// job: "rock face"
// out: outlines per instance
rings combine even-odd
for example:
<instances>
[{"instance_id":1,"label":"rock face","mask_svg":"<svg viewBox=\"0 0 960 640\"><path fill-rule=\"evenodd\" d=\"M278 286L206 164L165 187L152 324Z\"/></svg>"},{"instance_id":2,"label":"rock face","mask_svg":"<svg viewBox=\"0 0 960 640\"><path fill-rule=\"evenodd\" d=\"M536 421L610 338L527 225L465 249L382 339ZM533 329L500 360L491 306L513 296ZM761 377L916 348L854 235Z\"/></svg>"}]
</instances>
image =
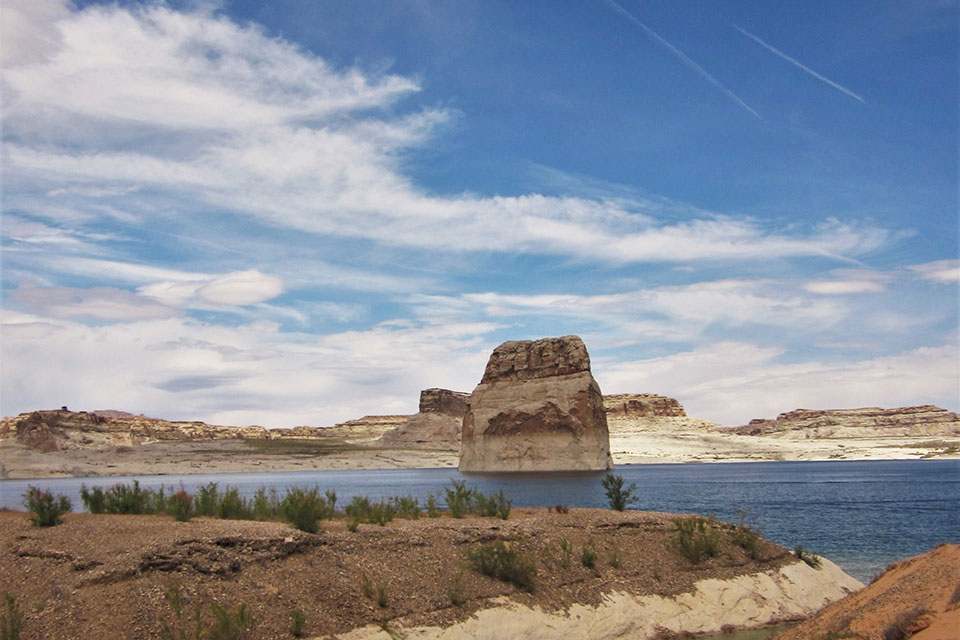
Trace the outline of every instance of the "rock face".
<instances>
[{"instance_id":1,"label":"rock face","mask_svg":"<svg viewBox=\"0 0 960 640\"><path fill-rule=\"evenodd\" d=\"M408 447L426 449L438 449L455 451L459 449L462 422L470 403L470 394L443 389L432 388L421 391L418 414L412 416L395 429L384 434L380 440L381 445L389 447Z\"/></svg>"},{"instance_id":2,"label":"rock face","mask_svg":"<svg viewBox=\"0 0 960 640\"><path fill-rule=\"evenodd\" d=\"M818 438L869 436L945 436L960 435L960 415L932 405L884 409L875 407L854 409L826 410L814 410L800 409L780 414L775 420L757 419L751 420L749 424L728 430L740 435Z\"/></svg>"},{"instance_id":3,"label":"rock face","mask_svg":"<svg viewBox=\"0 0 960 640\"><path fill-rule=\"evenodd\" d=\"M617 394L603 396L604 409L608 417L685 417L686 413L684 409L676 399L654 394Z\"/></svg>"},{"instance_id":4,"label":"rock face","mask_svg":"<svg viewBox=\"0 0 960 640\"><path fill-rule=\"evenodd\" d=\"M591 373L589 356L581 339L575 335L531 341L508 341L496 348L488 361L482 380L471 395L470 406L463 419L459 470L469 472L514 471L599 470L612 468L608 430L601 391Z\"/></svg>"}]
</instances>

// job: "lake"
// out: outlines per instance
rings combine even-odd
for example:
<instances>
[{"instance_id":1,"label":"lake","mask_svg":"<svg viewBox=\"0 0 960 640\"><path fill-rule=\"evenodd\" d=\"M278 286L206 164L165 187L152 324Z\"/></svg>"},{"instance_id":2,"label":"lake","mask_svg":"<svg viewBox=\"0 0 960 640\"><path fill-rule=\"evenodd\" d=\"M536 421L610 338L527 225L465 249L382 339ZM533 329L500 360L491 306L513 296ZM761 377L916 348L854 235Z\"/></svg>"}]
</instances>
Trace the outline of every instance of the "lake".
<instances>
[{"instance_id":1,"label":"lake","mask_svg":"<svg viewBox=\"0 0 960 640\"><path fill-rule=\"evenodd\" d=\"M720 519L737 523L743 511L747 522L766 537L792 550L798 545L831 559L853 576L867 583L890 562L927 551L942 542L960 542L960 460L912 460L908 461L859 461L622 465L614 471L636 486L634 509L715 515ZM136 476L143 487L178 486L181 482L191 494L199 486L216 481L220 487L235 486L247 497L260 487L318 486L336 491L341 507L357 494L376 500L396 495L410 495L424 501L431 492L443 503L443 489L452 479L463 480L489 494L502 489L515 506L607 507L601 483L604 473L550 473L462 474L450 469L381 470ZM0 481L0 506L22 509L22 496L30 484L70 496L76 509L80 509L79 485L107 487L118 482L128 482L135 477L93 477Z\"/></svg>"}]
</instances>

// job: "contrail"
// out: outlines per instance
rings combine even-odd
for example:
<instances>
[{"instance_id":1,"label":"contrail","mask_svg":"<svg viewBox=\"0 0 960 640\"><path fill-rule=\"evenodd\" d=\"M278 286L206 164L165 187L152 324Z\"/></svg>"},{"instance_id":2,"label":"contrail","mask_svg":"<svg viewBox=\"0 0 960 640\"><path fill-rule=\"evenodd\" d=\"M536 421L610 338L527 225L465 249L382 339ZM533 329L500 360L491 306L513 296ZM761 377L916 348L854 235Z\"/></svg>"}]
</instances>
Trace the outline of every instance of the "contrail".
<instances>
[{"instance_id":1,"label":"contrail","mask_svg":"<svg viewBox=\"0 0 960 640\"><path fill-rule=\"evenodd\" d=\"M730 23L730 25L765 48L776 55L786 60L814 77L857 100L865 104L864 99L852 91L816 72L766 42L757 36L747 31L736 24Z\"/></svg>"},{"instance_id":2,"label":"contrail","mask_svg":"<svg viewBox=\"0 0 960 640\"><path fill-rule=\"evenodd\" d=\"M758 113L735 94L721 83L698 64L677 48L646 25L622 7L614 0L605 0L611 7L644 31L648 35L670 51L688 67L700 75L720 90L730 98L757 118L763 120Z\"/></svg>"}]
</instances>

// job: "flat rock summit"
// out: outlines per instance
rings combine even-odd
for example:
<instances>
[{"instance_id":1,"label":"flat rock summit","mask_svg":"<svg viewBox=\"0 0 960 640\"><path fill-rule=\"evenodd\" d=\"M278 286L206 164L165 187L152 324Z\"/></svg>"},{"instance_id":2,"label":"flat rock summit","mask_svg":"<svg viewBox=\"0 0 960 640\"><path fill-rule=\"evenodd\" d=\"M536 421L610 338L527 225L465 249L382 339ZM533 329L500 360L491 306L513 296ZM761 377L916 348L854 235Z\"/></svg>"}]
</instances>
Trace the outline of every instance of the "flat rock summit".
<instances>
[{"instance_id":1,"label":"flat rock summit","mask_svg":"<svg viewBox=\"0 0 960 640\"><path fill-rule=\"evenodd\" d=\"M532 341L508 341L497 347L489 358L481 381L471 394L470 403L463 420L459 470L464 471L519 471L602 470L612 468L607 422L602 393L590 370L590 359L583 341L576 335Z\"/></svg>"}]
</instances>

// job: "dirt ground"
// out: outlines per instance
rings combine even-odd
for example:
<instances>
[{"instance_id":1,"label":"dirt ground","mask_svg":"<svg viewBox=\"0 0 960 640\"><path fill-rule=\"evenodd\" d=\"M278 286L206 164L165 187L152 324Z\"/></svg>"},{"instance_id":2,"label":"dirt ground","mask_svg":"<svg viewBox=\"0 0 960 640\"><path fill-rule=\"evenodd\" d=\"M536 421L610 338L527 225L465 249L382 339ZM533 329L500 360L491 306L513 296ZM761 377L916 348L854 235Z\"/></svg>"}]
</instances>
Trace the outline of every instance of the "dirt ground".
<instances>
[{"instance_id":1,"label":"dirt ground","mask_svg":"<svg viewBox=\"0 0 960 640\"><path fill-rule=\"evenodd\" d=\"M794 628L778 636L776 640L817 640L825 638L855 640L957 640L960 636L960 544L943 544L930 552L893 564L867 587L827 607L818 614Z\"/></svg>"},{"instance_id":2,"label":"dirt ground","mask_svg":"<svg viewBox=\"0 0 960 640\"><path fill-rule=\"evenodd\" d=\"M596 604L611 590L667 595L689 591L696 581L711 577L724 578L780 567L797 561L791 553L765 540L760 542L760 561L754 561L724 533L719 555L695 566L682 556L672 515L645 512L572 509L567 512L515 508L508 521L479 517L395 520L383 527L364 523L351 533L342 517L323 522L319 534L304 534L283 523L196 519L182 524L167 516L67 515L65 523L51 528L33 528L24 512L0 512L0 591L13 594L26 619L21 638L154 638L175 619L164 593L177 584L186 601L184 617L200 607L205 625L213 618L208 604L214 601L233 610L242 603L252 610L256 621L255 638L290 638L291 613L298 609L306 614L305 636L329 637L366 624L402 619L405 625L445 625L464 619L499 595L550 611L561 610L576 602ZM501 539L532 557L537 571L531 593L472 570L466 557L469 551ZM580 560L587 545L597 549L596 567L588 569ZM560 541L569 541L572 551L566 559Z\"/></svg>"}]
</instances>

